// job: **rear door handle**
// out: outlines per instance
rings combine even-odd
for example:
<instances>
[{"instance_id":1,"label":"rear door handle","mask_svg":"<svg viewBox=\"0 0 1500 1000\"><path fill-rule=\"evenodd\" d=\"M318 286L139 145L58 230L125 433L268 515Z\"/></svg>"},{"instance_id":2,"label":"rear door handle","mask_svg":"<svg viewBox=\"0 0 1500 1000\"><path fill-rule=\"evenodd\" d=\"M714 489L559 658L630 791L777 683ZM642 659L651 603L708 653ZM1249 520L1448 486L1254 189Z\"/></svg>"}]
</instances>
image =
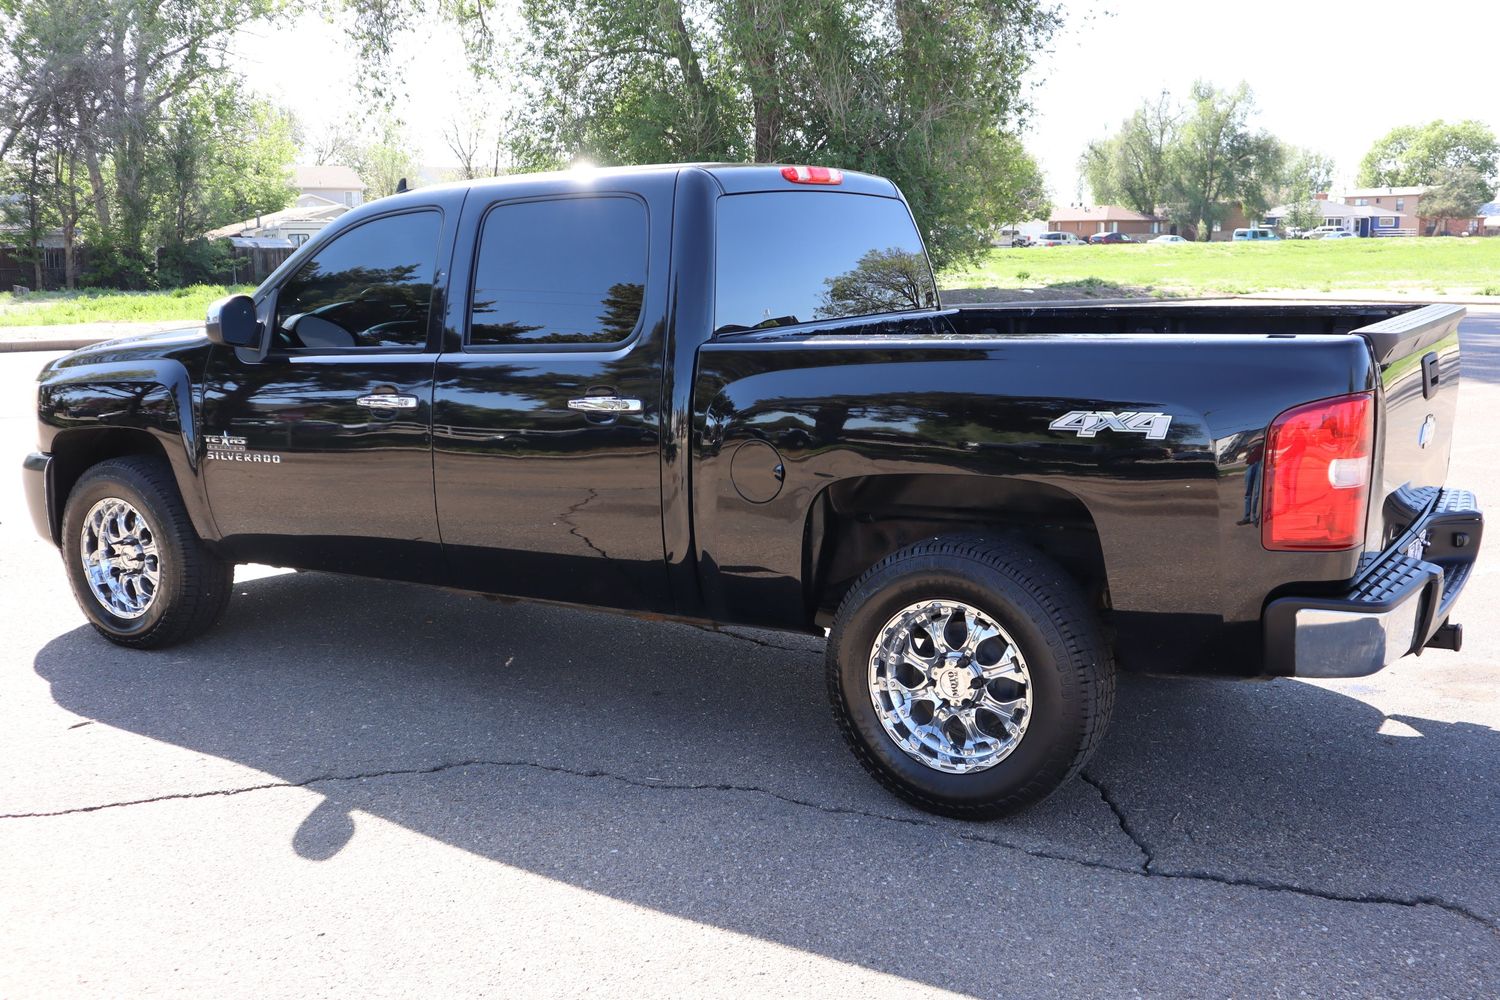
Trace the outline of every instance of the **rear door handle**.
<instances>
[{"instance_id":1,"label":"rear door handle","mask_svg":"<svg viewBox=\"0 0 1500 1000\"><path fill-rule=\"evenodd\" d=\"M379 393L362 396L356 399L357 405L374 410L396 410L415 409L418 405L418 397L410 395L391 393Z\"/></svg>"},{"instance_id":2,"label":"rear door handle","mask_svg":"<svg viewBox=\"0 0 1500 1000\"><path fill-rule=\"evenodd\" d=\"M569 400L567 405L571 409L592 413L615 415L625 413L641 413L643 406L640 399L612 396L591 396L582 398Z\"/></svg>"}]
</instances>

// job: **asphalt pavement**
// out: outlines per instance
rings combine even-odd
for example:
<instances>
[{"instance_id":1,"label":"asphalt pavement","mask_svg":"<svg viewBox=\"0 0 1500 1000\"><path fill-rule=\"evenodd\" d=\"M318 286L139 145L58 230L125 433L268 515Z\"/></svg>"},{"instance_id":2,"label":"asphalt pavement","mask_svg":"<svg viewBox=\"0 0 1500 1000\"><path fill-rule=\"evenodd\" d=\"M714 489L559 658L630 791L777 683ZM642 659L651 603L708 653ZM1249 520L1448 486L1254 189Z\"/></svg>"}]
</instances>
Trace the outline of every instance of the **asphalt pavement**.
<instances>
[{"instance_id":1,"label":"asphalt pavement","mask_svg":"<svg viewBox=\"0 0 1500 1000\"><path fill-rule=\"evenodd\" d=\"M1500 994L1500 547L1482 560L1456 615L1467 628L1462 654L1428 651L1364 680L1229 682L1124 677L1110 734L1083 778L1011 821L979 824L938 819L901 806L865 776L842 746L828 713L817 639L747 630L720 631L549 607L507 604L411 586L245 566L224 623L201 641L155 654L118 649L97 638L74 605L54 549L33 536L13 472L0 511L0 997L594 996L1493 997ZM1500 312L1470 317L1451 483L1500 499ZM30 380L44 354L0 354L0 462L15 468L32 443Z\"/></svg>"}]
</instances>

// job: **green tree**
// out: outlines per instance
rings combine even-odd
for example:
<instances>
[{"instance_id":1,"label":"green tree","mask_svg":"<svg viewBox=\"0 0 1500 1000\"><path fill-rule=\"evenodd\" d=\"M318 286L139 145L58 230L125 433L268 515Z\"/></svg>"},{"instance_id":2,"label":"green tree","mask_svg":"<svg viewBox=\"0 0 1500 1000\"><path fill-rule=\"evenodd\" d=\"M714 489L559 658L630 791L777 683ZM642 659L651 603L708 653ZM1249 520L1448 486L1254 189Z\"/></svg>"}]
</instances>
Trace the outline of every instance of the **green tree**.
<instances>
[{"instance_id":1,"label":"green tree","mask_svg":"<svg viewBox=\"0 0 1500 1000\"><path fill-rule=\"evenodd\" d=\"M1165 90L1156 101L1146 101L1122 123L1120 131L1113 136L1090 143L1080 161L1080 170L1097 204L1118 204L1143 213L1154 214L1165 203L1172 188L1170 153L1177 138L1181 112Z\"/></svg>"},{"instance_id":2,"label":"green tree","mask_svg":"<svg viewBox=\"0 0 1500 1000\"><path fill-rule=\"evenodd\" d=\"M1420 205L1423 216L1434 223L1434 232L1444 232L1449 219L1468 219L1475 216L1479 207L1489 201L1493 195L1493 189L1486 177L1470 165L1447 169L1438 175L1436 181L1422 197Z\"/></svg>"},{"instance_id":3,"label":"green tree","mask_svg":"<svg viewBox=\"0 0 1500 1000\"><path fill-rule=\"evenodd\" d=\"M47 132L68 142L67 157L80 164L87 182L90 238L105 277L122 284L143 285L151 281L155 247L149 245L157 228L152 213L158 185L152 170L158 165L170 108L208 80L226 75L225 52L230 35L245 24L276 14L284 0L0 0L8 59L0 67L0 157L7 156L20 135Z\"/></svg>"},{"instance_id":4,"label":"green tree","mask_svg":"<svg viewBox=\"0 0 1500 1000\"><path fill-rule=\"evenodd\" d=\"M1308 230L1324 224L1320 203L1315 196L1320 193L1326 194L1332 183L1335 166L1333 160L1324 154L1309 149L1287 146L1282 149L1281 166L1267 200L1276 205L1284 205L1289 208L1282 220L1287 227Z\"/></svg>"},{"instance_id":5,"label":"green tree","mask_svg":"<svg viewBox=\"0 0 1500 1000\"><path fill-rule=\"evenodd\" d=\"M1246 215L1255 218L1268 206L1268 192L1282 166L1282 145L1267 132L1252 130L1250 122L1254 109L1252 93L1244 83L1234 90L1220 90L1202 81L1195 83L1180 132L1170 151L1169 160L1173 181L1171 216L1181 225L1194 228L1200 241L1210 239L1214 224L1221 222L1235 203L1242 206Z\"/></svg>"},{"instance_id":6,"label":"green tree","mask_svg":"<svg viewBox=\"0 0 1500 1000\"><path fill-rule=\"evenodd\" d=\"M994 226L994 169L1025 168L1006 147L1028 114L1026 70L1061 22L1048 0L632 0L522 0L524 36L515 49L523 110L511 130L515 160L523 170L556 167L581 159L601 164L714 160L819 163L886 174L899 184L926 229L933 256L941 263L981 253ZM497 0L428 0L428 12L446 15L464 29L476 65L493 68L501 21ZM385 0L350 0L371 37L362 39L373 57L389 51L389 34L411 20L374 17Z\"/></svg>"},{"instance_id":7,"label":"green tree","mask_svg":"<svg viewBox=\"0 0 1500 1000\"><path fill-rule=\"evenodd\" d=\"M1289 203L1289 209L1282 222L1288 227L1299 229L1305 231L1313 229L1323 224L1323 218L1319 202L1313 199Z\"/></svg>"},{"instance_id":8,"label":"green tree","mask_svg":"<svg viewBox=\"0 0 1500 1000\"><path fill-rule=\"evenodd\" d=\"M405 178L410 186L416 186L418 165L411 152L411 145L400 123L387 116L379 122L371 141L353 144L343 158L367 186L366 194L369 199L378 199L395 193L401 180Z\"/></svg>"},{"instance_id":9,"label":"green tree","mask_svg":"<svg viewBox=\"0 0 1500 1000\"><path fill-rule=\"evenodd\" d=\"M164 284L179 285L211 280L224 268L227 252L222 245L205 243L204 232L235 221L284 209L296 198L289 167L295 156L290 115L245 94L230 81L213 78L163 108L163 124L150 169L154 201L152 241L157 249L158 279Z\"/></svg>"},{"instance_id":10,"label":"green tree","mask_svg":"<svg viewBox=\"0 0 1500 1000\"><path fill-rule=\"evenodd\" d=\"M1423 125L1409 125L1396 127L1375 143L1361 161L1358 177L1358 184L1371 187L1428 185L1437 183L1448 171L1470 168L1489 183L1494 183L1500 174L1500 145L1493 130L1482 122L1470 120L1449 124L1440 119Z\"/></svg>"},{"instance_id":11,"label":"green tree","mask_svg":"<svg viewBox=\"0 0 1500 1000\"><path fill-rule=\"evenodd\" d=\"M8 193L0 196L0 225L9 230L10 240L15 242L12 252L17 262L32 269L33 290L43 288L43 269L45 257L43 242L50 228L52 219L45 193L49 189L48 156L39 130L29 129L13 139L5 170L0 171L1 190Z\"/></svg>"},{"instance_id":12,"label":"green tree","mask_svg":"<svg viewBox=\"0 0 1500 1000\"><path fill-rule=\"evenodd\" d=\"M1045 177L1039 164L1015 136L1001 135L989 154L990 162L980 168L984 178L982 211L998 228L1021 222L1047 218L1052 208Z\"/></svg>"}]
</instances>

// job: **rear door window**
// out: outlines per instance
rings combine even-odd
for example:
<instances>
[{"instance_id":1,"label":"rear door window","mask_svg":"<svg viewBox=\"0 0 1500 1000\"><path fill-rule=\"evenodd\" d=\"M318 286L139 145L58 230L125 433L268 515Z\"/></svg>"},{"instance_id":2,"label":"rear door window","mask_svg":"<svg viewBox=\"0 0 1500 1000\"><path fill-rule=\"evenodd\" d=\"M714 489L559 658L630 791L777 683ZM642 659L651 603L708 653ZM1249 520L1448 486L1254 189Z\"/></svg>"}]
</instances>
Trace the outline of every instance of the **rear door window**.
<instances>
[{"instance_id":1,"label":"rear door window","mask_svg":"<svg viewBox=\"0 0 1500 1000\"><path fill-rule=\"evenodd\" d=\"M715 332L719 334L823 320L936 308L936 287L920 238L905 203L897 199L819 191L756 193L720 197L718 204L717 231Z\"/></svg>"},{"instance_id":2,"label":"rear door window","mask_svg":"<svg viewBox=\"0 0 1500 1000\"><path fill-rule=\"evenodd\" d=\"M502 204L490 210L483 223L473 281L468 344L479 347L526 345L609 345L627 340L638 326L646 284L648 243L647 212L644 203L627 196L594 196Z\"/></svg>"}]
</instances>

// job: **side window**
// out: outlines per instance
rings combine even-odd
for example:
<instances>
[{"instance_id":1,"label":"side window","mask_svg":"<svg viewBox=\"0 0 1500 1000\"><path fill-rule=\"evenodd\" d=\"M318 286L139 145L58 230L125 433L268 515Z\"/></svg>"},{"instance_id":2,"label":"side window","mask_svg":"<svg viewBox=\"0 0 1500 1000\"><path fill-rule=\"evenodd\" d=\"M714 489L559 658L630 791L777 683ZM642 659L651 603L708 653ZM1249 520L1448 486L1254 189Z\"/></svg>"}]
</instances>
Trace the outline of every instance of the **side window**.
<instances>
[{"instance_id":1,"label":"side window","mask_svg":"<svg viewBox=\"0 0 1500 1000\"><path fill-rule=\"evenodd\" d=\"M499 205L488 213L482 226L472 288L469 345L482 346L529 344L605 344L622 342L633 334L640 316L646 280L648 243L646 206L632 197L600 196Z\"/></svg>"},{"instance_id":2,"label":"side window","mask_svg":"<svg viewBox=\"0 0 1500 1000\"><path fill-rule=\"evenodd\" d=\"M373 349L417 348L426 346L441 219L439 212L429 210L379 218L342 233L310 259L281 288L277 296L274 346L284 349L368 348Z\"/></svg>"}]
</instances>

